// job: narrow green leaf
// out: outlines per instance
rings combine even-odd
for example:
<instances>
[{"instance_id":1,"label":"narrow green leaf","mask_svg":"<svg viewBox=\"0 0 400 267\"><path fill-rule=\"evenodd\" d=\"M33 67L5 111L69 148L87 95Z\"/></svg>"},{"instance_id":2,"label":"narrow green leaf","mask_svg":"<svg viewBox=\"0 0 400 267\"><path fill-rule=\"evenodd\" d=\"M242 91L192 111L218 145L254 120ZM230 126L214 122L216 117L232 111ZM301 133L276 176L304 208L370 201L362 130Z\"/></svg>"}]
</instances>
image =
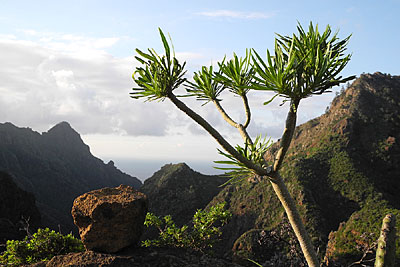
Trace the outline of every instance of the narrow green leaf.
<instances>
[{"instance_id":1,"label":"narrow green leaf","mask_svg":"<svg viewBox=\"0 0 400 267\"><path fill-rule=\"evenodd\" d=\"M163 43L166 54L166 57L169 62L170 60L170 48L163 32L160 27L159 29L158 27L160 35Z\"/></svg>"}]
</instances>

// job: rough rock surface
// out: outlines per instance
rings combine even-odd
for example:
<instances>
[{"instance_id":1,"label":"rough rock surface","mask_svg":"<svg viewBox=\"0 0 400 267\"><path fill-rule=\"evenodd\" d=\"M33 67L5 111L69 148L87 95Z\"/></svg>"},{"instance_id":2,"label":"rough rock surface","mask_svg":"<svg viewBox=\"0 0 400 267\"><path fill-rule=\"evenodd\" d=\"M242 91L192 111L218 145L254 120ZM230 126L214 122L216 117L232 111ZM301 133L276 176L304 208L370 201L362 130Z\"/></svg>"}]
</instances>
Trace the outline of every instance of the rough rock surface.
<instances>
[{"instance_id":1,"label":"rough rock surface","mask_svg":"<svg viewBox=\"0 0 400 267\"><path fill-rule=\"evenodd\" d=\"M30 231L34 231L40 224L41 216L35 204L35 199L33 195L19 188L14 182L11 176L4 172L0 171L0 244L4 244L8 240L14 240L23 238L26 234L26 231L19 229L24 228L25 219L29 224Z\"/></svg>"},{"instance_id":2,"label":"rough rock surface","mask_svg":"<svg viewBox=\"0 0 400 267\"><path fill-rule=\"evenodd\" d=\"M55 257L50 261L46 263L40 263L33 266L38 267L79 266L82 267L96 266L109 267L154 267L211 267L240 267L240 265L221 259L213 258L207 255L181 249L172 249L160 248L156 249L144 248L132 249L117 255L113 254L113 255L88 251L80 253L73 253Z\"/></svg>"},{"instance_id":3,"label":"rough rock surface","mask_svg":"<svg viewBox=\"0 0 400 267\"><path fill-rule=\"evenodd\" d=\"M113 188L104 188L86 193L78 197L73 203L72 214L75 223L79 229L79 232L86 249L101 252L114 253L126 247L137 244L143 231L143 224L148 208L148 204L147 197L142 193L135 190L131 186L120 185L119 187Z\"/></svg>"}]
</instances>

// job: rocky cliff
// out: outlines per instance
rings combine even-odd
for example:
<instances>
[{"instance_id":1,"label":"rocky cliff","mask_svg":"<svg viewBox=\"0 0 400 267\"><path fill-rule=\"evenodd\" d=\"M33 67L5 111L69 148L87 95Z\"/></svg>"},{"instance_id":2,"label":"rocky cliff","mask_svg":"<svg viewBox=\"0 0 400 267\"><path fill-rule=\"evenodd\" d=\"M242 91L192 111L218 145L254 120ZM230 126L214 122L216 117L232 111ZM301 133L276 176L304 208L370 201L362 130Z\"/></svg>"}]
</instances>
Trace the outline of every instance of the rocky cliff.
<instances>
[{"instance_id":1,"label":"rocky cliff","mask_svg":"<svg viewBox=\"0 0 400 267\"><path fill-rule=\"evenodd\" d=\"M112 163L106 164L91 154L89 148L82 140L79 134L66 122L61 122L47 132L40 134L28 128L19 128L10 123L0 123L0 170L6 171L15 177L15 181L22 189L31 192L35 195L38 207L42 215L42 223L57 230L59 224L64 233L76 229L70 215L73 199L86 192L103 187L113 187L124 184L138 188L142 185L138 179L121 172Z\"/></svg>"},{"instance_id":2,"label":"rocky cliff","mask_svg":"<svg viewBox=\"0 0 400 267\"><path fill-rule=\"evenodd\" d=\"M400 76L393 76L380 73L362 75L338 95L332 102L325 114L297 127L294 135L294 139L288 152L282 172L288 187L295 200L322 259L326 250L326 262L332 265L345 265L361 258L362 253L377 240L382 218L390 211L400 217L400 142ZM230 223L224 228L224 240L216 249L222 254L231 253L231 248L235 247L235 253L265 261L285 256L276 254L290 252L283 250L272 255L262 251L261 242L261 233L275 233L281 228L281 222L285 216L284 212L268 181L257 183L245 182L241 184L227 186L215 197L211 204L222 201L227 201L234 216ZM265 157L271 161L278 145L276 143ZM255 230L260 234L254 239ZM261 256L268 254L270 258L266 259ZM399 241L397 255L400 256Z\"/></svg>"},{"instance_id":3,"label":"rocky cliff","mask_svg":"<svg viewBox=\"0 0 400 267\"><path fill-rule=\"evenodd\" d=\"M41 225L41 216L38 209L35 204L35 197L31 194L19 188L14 182L11 176L4 172L0 171L0 246L5 244L7 240L19 240L26 236L28 230L32 233ZM0 251L6 248L1 246Z\"/></svg>"}]
</instances>

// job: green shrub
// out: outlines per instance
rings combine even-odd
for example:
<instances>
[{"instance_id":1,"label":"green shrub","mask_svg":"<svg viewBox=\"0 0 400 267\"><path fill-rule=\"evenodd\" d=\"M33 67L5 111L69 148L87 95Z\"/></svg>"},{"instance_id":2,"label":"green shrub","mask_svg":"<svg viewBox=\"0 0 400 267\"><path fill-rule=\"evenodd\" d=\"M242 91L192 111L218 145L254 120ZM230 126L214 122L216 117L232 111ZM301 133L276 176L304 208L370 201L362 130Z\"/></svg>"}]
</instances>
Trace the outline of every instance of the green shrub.
<instances>
[{"instance_id":1,"label":"green shrub","mask_svg":"<svg viewBox=\"0 0 400 267\"><path fill-rule=\"evenodd\" d=\"M193 217L192 222L193 226L189 229L187 225L178 228L173 221L171 215L164 216L162 219L151 213L147 213L144 225L148 226L155 226L159 232L159 238L152 240L146 240L142 242L142 246L149 247L149 246L166 247L176 247L189 248L201 251L211 248L221 235L222 233L220 227L226 224L232 215L230 212L224 209L225 203L220 203L208 209L210 211L198 210Z\"/></svg>"},{"instance_id":2,"label":"green shrub","mask_svg":"<svg viewBox=\"0 0 400 267\"><path fill-rule=\"evenodd\" d=\"M46 261L57 255L66 254L72 252L79 252L84 250L83 243L71 234L63 235L47 228L45 229L39 229L36 233L31 236L26 236L24 240L8 240L6 251L0 255L0 265L16 266L22 264L29 264L41 261Z\"/></svg>"}]
</instances>

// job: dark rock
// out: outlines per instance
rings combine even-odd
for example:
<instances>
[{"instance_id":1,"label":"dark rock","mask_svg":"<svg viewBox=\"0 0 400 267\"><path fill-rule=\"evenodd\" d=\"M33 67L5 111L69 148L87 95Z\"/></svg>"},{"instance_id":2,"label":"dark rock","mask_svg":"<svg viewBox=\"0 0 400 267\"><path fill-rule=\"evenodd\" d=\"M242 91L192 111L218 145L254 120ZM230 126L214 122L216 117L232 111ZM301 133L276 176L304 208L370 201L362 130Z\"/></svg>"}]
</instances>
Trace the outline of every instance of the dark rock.
<instances>
[{"instance_id":1,"label":"dark rock","mask_svg":"<svg viewBox=\"0 0 400 267\"><path fill-rule=\"evenodd\" d=\"M58 231L60 225L62 232L67 233L71 231L78 232L70 215L73 200L78 196L89 191L106 187L113 187L123 184L138 188L142 185L138 179L121 172L112 164L106 164L91 154L89 148L82 140L79 134L66 122L61 122L47 132L40 134L28 128L19 128L10 123L0 123L0 169L12 174L18 186L25 190L34 194L41 214L43 224Z\"/></svg>"},{"instance_id":2,"label":"dark rock","mask_svg":"<svg viewBox=\"0 0 400 267\"><path fill-rule=\"evenodd\" d=\"M137 245L140 239L143 229L143 225L148 207L147 197L142 193L135 190L131 187L122 185L115 188L105 188L89 192L82 195L75 199L71 213L75 223L79 229L81 239L86 249L101 252L114 253L126 247Z\"/></svg>"},{"instance_id":3,"label":"dark rock","mask_svg":"<svg viewBox=\"0 0 400 267\"><path fill-rule=\"evenodd\" d=\"M35 204L35 199L33 195L19 188L14 182L11 176L4 172L0 171L0 244L5 244L7 240L19 240L23 238L27 235L26 227L29 226L28 230L32 233L41 225L41 216Z\"/></svg>"},{"instance_id":4,"label":"dark rock","mask_svg":"<svg viewBox=\"0 0 400 267\"><path fill-rule=\"evenodd\" d=\"M115 254L106 254L90 251L79 253L73 253L55 257L46 264L41 264L40 266L52 267L65 266L95 267L96 266L108 267L182 267L240 267L240 265L221 259L215 258L199 253L182 249L172 249L160 248L156 249L144 248L137 248L139 249L124 251L123 253Z\"/></svg>"}]
</instances>

